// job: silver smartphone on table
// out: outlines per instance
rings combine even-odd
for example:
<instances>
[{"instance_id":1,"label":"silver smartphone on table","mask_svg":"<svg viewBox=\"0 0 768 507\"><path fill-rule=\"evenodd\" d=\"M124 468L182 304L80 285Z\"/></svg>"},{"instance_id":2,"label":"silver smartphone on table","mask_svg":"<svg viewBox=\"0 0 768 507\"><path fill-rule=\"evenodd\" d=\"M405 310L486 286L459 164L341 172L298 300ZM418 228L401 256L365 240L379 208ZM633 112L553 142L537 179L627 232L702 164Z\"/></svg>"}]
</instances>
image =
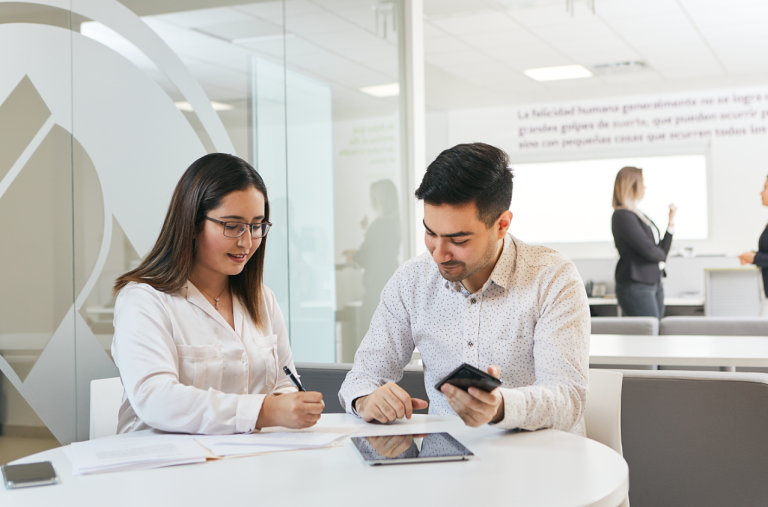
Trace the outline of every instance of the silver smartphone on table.
<instances>
[{"instance_id":1,"label":"silver smartphone on table","mask_svg":"<svg viewBox=\"0 0 768 507\"><path fill-rule=\"evenodd\" d=\"M14 489L28 487L57 484L59 480L53 467L49 460L44 462L12 465L6 464L1 467L4 483L6 489Z\"/></svg>"}]
</instances>

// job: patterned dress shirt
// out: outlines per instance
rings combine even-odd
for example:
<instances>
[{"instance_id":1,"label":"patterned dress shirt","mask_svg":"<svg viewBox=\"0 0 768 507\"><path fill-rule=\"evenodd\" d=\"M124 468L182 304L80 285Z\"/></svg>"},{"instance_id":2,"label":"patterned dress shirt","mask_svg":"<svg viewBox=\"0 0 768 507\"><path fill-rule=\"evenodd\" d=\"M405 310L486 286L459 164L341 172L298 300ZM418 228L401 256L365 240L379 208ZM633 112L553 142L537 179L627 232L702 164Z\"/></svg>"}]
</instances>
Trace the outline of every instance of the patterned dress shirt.
<instances>
[{"instance_id":1,"label":"patterned dress shirt","mask_svg":"<svg viewBox=\"0 0 768 507\"><path fill-rule=\"evenodd\" d=\"M505 239L502 253L489 279L478 292L470 294L461 283L445 281L429 252L404 263L386 285L368 331L355 356L355 361L340 390L339 397L347 412L354 414L353 400L369 394L387 382L399 382L416 346L423 360L426 387L430 403L430 414L455 415L445 396L433 387L446 375L465 362L485 371L489 365L497 365L501 371L504 417L498 424L499 428L531 430L553 428L584 435L583 416L588 388L590 316L586 291L574 264L559 253L546 247L529 245L509 235Z\"/></svg>"}]
</instances>

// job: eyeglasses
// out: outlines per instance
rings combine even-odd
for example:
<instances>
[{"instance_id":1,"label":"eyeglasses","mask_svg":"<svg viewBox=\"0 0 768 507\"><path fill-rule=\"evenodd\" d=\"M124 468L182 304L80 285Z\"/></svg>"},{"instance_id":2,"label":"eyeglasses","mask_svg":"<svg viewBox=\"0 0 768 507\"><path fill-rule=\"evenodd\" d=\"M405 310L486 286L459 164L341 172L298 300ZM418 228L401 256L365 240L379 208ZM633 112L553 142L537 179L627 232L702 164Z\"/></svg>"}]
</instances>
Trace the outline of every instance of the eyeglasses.
<instances>
[{"instance_id":1,"label":"eyeglasses","mask_svg":"<svg viewBox=\"0 0 768 507\"><path fill-rule=\"evenodd\" d=\"M265 237L273 223L268 222L264 222L256 224L252 224L239 222L224 222L206 216L205 219L221 225L223 226L223 232L224 236L232 238L238 238L242 236L248 228L250 228L252 238L256 239Z\"/></svg>"}]
</instances>

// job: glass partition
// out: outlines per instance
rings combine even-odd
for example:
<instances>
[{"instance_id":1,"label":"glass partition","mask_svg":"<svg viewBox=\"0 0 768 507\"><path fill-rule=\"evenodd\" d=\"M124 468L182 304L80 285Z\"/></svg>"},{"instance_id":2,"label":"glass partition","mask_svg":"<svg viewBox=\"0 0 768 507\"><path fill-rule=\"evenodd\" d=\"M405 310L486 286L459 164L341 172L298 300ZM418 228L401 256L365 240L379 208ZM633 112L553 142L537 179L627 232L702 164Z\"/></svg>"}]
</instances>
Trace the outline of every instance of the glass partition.
<instances>
[{"instance_id":1,"label":"glass partition","mask_svg":"<svg viewBox=\"0 0 768 507\"><path fill-rule=\"evenodd\" d=\"M400 2L361 0L207 1L194 4L206 8L183 10L178 2L40 0L0 3L0 42L20 50L0 53L0 230L5 240L0 243L0 369L4 377L0 399L0 421L8 431L17 426L33 427L63 443L89 438L90 380L119 375L111 356L114 279L137 265L155 243L175 184L189 164L207 152L232 152L251 162L264 177L270 193L273 227L268 243L266 283L275 293L289 328L296 362L349 362L366 331L383 285L408 253L404 184L406 173L402 158L398 20ZM45 242L40 243L40 223L49 231Z\"/></svg>"},{"instance_id":2,"label":"glass partition","mask_svg":"<svg viewBox=\"0 0 768 507\"><path fill-rule=\"evenodd\" d=\"M55 5L25 5L21 3L0 3L0 46L17 49L0 51L0 173L0 295L0 367L3 384L0 394L3 432L7 435L50 437L51 433L60 441L69 441L74 437L76 419L75 391L74 296L76 282L73 276L73 185L72 158L77 148L71 141L72 119L72 48L69 33L71 18L69 10Z\"/></svg>"}]
</instances>

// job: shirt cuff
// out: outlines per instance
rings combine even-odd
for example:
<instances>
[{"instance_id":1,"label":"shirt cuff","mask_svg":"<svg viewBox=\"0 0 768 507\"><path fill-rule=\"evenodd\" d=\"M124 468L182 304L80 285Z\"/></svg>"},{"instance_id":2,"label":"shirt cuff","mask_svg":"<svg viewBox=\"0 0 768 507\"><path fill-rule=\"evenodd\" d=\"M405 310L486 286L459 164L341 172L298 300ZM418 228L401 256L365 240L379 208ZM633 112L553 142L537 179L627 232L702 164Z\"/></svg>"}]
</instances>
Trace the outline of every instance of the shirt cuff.
<instances>
[{"instance_id":1,"label":"shirt cuff","mask_svg":"<svg viewBox=\"0 0 768 507\"><path fill-rule=\"evenodd\" d=\"M349 399L345 408L347 413L360 417L356 410L355 411L354 403L358 398L370 395L374 391L372 391L367 388L366 389L362 389L353 393L347 399L347 395L344 396L345 400Z\"/></svg>"},{"instance_id":2,"label":"shirt cuff","mask_svg":"<svg viewBox=\"0 0 768 507\"><path fill-rule=\"evenodd\" d=\"M248 394L244 395L240 395L236 409L235 422L235 433L249 433L254 431L266 395L256 394Z\"/></svg>"},{"instance_id":3,"label":"shirt cuff","mask_svg":"<svg viewBox=\"0 0 768 507\"><path fill-rule=\"evenodd\" d=\"M526 409L526 400L524 394L515 389L504 388L500 388L504 403L504 416L502 420L492 425L501 429L515 429L521 427L525 419Z\"/></svg>"},{"instance_id":4,"label":"shirt cuff","mask_svg":"<svg viewBox=\"0 0 768 507\"><path fill-rule=\"evenodd\" d=\"M671 234L669 235L674 235L674 227L668 227L667 229L667 233Z\"/></svg>"}]
</instances>

